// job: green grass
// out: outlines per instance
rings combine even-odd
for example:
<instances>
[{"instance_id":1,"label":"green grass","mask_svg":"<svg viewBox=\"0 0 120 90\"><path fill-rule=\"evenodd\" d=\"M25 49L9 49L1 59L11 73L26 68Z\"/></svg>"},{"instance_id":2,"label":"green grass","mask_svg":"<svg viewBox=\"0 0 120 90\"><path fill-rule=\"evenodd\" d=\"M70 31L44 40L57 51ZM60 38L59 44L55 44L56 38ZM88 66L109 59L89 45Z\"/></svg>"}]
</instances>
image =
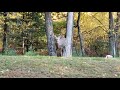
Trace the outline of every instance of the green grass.
<instances>
[{"instance_id":1,"label":"green grass","mask_svg":"<svg viewBox=\"0 0 120 90\"><path fill-rule=\"evenodd\" d=\"M79 57L67 58L59 57L41 56L4 56L0 55L0 78L120 78L120 58L116 58L108 59L97 57Z\"/></svg>"}]
</instances>

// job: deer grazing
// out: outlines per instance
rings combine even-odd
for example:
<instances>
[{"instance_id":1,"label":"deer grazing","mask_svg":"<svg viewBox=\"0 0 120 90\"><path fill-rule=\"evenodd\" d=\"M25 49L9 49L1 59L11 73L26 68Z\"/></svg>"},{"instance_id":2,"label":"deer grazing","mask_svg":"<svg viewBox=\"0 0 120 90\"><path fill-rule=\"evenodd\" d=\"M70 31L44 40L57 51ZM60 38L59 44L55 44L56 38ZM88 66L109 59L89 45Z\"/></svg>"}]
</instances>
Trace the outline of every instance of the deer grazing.
<instances>
[{"instance_id":1,"label":"deer grazing","mask_svg":"<svg viewBox=\"0 0 120 90\"><path fill-rule=\"evenodd\" d=\"M55 44L56 46L57 56L63 56L65 50L66 42L66 38L65 37L60 35L61 36L56 37L55 35Z\"/></svg>"}]
</instances>

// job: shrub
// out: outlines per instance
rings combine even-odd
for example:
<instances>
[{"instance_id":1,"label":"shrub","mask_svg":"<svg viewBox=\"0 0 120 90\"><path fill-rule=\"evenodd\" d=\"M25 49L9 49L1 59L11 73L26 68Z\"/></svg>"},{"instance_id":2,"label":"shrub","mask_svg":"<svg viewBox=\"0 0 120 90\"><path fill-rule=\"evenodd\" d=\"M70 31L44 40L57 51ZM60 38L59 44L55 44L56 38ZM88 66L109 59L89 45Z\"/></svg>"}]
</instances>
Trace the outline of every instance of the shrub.
<instances>
[{"instance_id":1,"label":"shrub","mask_svg":"<svg viewBox=\"0 0 120 90\"><path fill-rule=\"evenodd\" d=\"M4 55L17 55L15 49L9 48L6 50L5 51Z\"/></svg>"},{"instance_id":2,"label":"shrub","mask_svg":"<svg viewBox=\"0 0 120 90\"><path fill-rule=\"evenodd\" d=\"M30 56L34 56L39 55L35 52L33 51L29 51L25 53L25 55Z\"/></svg>"}]
</instances>

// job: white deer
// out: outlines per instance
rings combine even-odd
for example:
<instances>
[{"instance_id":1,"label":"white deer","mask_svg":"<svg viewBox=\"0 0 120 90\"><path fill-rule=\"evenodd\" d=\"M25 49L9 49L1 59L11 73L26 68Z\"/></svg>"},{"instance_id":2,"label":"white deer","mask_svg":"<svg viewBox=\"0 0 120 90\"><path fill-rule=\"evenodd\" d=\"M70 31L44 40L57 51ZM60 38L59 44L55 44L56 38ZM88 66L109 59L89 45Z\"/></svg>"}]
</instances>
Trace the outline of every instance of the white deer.
<instances>
[{"instance_id":1,"label":"white deer","mask_svg":"<svg viewBox=\"0 0 120 90\"><path fill-rule=\"evenodd\" d=\"M63 56L63 53L65 49L66 43L66 38L65 37L60 35L61 36L56 37L55 35L56 45L56 50L60 50L60 56Z\"/></svg>"}]
</instances>

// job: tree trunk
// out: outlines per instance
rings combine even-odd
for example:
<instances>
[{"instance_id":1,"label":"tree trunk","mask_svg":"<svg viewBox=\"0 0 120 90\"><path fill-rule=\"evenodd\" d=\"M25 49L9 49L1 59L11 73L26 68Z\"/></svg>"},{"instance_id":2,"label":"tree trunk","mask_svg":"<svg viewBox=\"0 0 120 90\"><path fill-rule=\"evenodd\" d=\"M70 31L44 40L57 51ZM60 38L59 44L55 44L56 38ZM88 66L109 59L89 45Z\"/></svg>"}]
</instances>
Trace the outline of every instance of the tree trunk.
<instances>
[{"instance_id":1,"label":"tree trunk","mask_svg":"<svg viewBox=\"0 0 120 90\"><path fill-rule=\"evenodd\" d=\"M53 30L53 25L51 16L51 12L45 12L45 22L46 28L47 42L48 48L48 52L50 56L56 56L55 42Z\"/></svg>"},{"instance_id":2,"label":"tree trunk","mask_svg":"<svg viewBox=\"0 0 120 90\"><path fill-rule=\"evenodd\" d=\"M78 14L77 26L78 28L78 34L80 42L80 54L83 56L85 56L84 46L83 43L83 39L80 29L80 11Z\"/></svg>"},{"instance_id":3,"label":"tree trunk","mask_svg":"<svg viewBox=\"0 0 120 90\"><path fill-rule=\"evenodd\" d=\"M115 39L116 35L114 31L114 22L112 12L109 12L109 46L110 54L114 56L115 58L116 54L116 50Z\"/></svg>"},{"instance_id":4,"label":"tree trunk","mask_svg":"<svg viewBox=\"0 0 120 90\"><path fill-rule=\"evenodd\" d=\"M115 35L116 33L115 37L116 35L115 39L116 51L116 56L119 57L119 48L118 44L119 40L118 41L119 37L118 32L120 25L120 12L117 12L117 18L115 28Z\"/></svg>"},{"instance_id":5,"label":"tree trunk","mask_svg":"<svg viewBox=\"0 0 120 90\"><path fill-rule=\"evenodd\" d=\"M64 56L67 57L72 57L72 44L73 30L73 12L68 12L67 23L67 27L66 40L67 43L66 43Z\"/></svg>"},{"instance_id":6,"label":"tree trunk","mask_svg":"<svg viewBox=\"0 0 120 90\"><path fill-rule=\"evenodd\" d=\"M24 47L25 49L25 38L23 36L23 44L22 42L23 54L25 53L24 49L25 51Z\"/></svg>"},{"instance_id":7,"label":"tree trunk","mask_svg":"<svg viewBox=\"0 0 120 90\"><path fill-rule=\"evenodd\" d=\"M7 15L7 12L4 12L4 16L5 18L4 23L4 27L3 40L3 45L2 54L4 54L7 48L7 26L8 28L6 21L7 23L7 17L6 19Z\"/></svg>"}]
</instances>

